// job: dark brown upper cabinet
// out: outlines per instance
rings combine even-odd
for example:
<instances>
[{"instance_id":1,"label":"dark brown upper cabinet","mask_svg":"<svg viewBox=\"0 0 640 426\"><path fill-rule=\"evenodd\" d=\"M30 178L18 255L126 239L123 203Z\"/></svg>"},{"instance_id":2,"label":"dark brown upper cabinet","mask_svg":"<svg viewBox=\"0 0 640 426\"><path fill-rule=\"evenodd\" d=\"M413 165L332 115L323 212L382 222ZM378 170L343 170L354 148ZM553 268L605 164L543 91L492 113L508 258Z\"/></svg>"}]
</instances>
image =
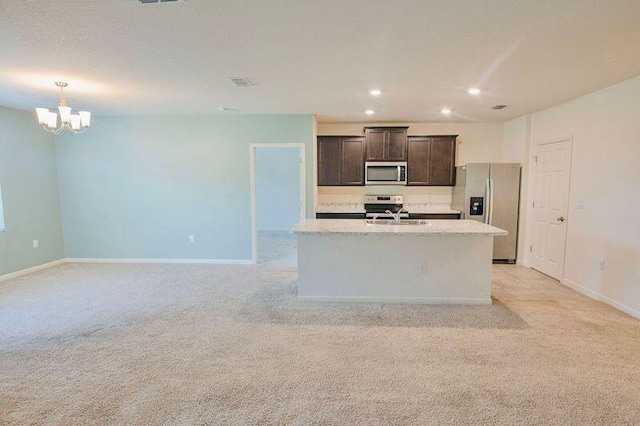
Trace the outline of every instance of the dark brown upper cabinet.
<instances>
[{"instance_id":1,"label":"dark brown upper cabinet","mask_svg":"<svg viewBox=\"0 0 640 426\"><path fill-rule=\"evenodd\" d=\"M447 135L445 136L414 136L408 137L408 147L407 184L417 186L451 186L455 185L455 165L456 143L457 135Z\"/></svg>"},{"instance_id":2,"label":"dark brown upper cabinet","mask_svg":"<svg viewBox=\"0 0 640 426\"><path fill-rule=\"evenodd\" d=\"M317 140L318 158L318 186L341 186L364 185L364 137L328 136L319 136Z\"/></svg>"},{"instance_id":3,"label":"dark brown upper cabinet","mask_svg":"<svg viewBox=\"0 0 640 426\"><path fill-rule=\"evenodd\" d=\"M408 127L369 127L364 129L365 137L365 143L366 161L407 161L407 131Z\"/></svg>"}]
</instances>

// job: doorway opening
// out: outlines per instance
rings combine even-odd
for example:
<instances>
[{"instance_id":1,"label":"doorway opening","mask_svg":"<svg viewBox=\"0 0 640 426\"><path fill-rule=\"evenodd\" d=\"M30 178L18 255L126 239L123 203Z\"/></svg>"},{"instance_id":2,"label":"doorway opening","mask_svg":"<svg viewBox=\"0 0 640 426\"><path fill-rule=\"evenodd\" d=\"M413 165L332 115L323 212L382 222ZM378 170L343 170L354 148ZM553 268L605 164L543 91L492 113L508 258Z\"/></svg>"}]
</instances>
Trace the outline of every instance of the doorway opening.
<instances>
[{"instance_id":1,"label":"doorway opening","mask_svg":"<svg viewBox=\"0 0 640 426\"><path fill-rule=\"evenodd\" d=\"M305 205L305 144L250 144L250 151L252 227L252 262L257 263L267 263L279 266L296 267L297 263L296 237L288 232L292 226L306 216Z\"/></svg>"}]
</instances>

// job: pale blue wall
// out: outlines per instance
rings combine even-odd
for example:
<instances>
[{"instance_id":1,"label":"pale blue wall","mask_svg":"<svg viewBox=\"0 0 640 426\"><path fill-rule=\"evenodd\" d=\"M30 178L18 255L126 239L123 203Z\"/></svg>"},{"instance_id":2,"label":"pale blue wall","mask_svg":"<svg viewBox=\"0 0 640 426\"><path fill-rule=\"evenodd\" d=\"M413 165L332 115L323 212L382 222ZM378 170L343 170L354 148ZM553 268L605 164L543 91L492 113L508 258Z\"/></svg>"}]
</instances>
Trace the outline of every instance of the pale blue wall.
<instances>
[{"instance_id":1,"label":"pale blue wall","mask_svg":"<svg viewBox=\"0 0 640 426\"><path fill-rule=\"evenodd\" d=\"M31 113L0 107L0 177L6 226L5 232L0 234L0 276L59 259L64 258L63 239L55 160L54 136L40 128ZM33 249L33 239L38 239L40 247Z\"/></svg>"},{"instance_id":2,"label":"pale blue wall","mask_svg":"<svg viewBox=\"0 0 640 426\"><path fill-rule=\"evenodd\" d=\"M300 148L256 148L256 170L257 216L258 230L273 231L288 231L300 218Z\"/></svg>"},{"instance_id":3,"label":"pale blue wall","mask_svg":"<svg viewBox=\"0 0 640 426\"><path fill-rule=\"evenodd\" d=\"M251 259L251 230L249 162L251 143L306 143L307 171L307 211L313 211L312 164L313 115L226 115L213 116L94 117L91 128L85 134L77 136L61 135L55 139L66 256L73 258L148 258ZM195 244L188 243L188 234L195 234Z\"/></svg>"}]
</instances>

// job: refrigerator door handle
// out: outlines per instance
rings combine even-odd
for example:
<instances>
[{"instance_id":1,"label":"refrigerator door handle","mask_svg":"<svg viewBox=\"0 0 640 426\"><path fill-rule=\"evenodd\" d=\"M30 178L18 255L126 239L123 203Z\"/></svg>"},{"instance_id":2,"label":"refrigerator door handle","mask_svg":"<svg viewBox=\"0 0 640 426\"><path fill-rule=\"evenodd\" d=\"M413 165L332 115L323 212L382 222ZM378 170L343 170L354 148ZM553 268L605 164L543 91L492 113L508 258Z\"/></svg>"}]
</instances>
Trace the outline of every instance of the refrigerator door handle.
<instances>
[{"instance_id":1,"label":"refrigerator door handle","mask_svg":"<svg viewBox=\"0 0 640 426\"><path fill-rule=\"evenodd\" d=\"M486 179L485 182L485 194L484 198L485 202L484 223L487 224L489 223L491 211L491 207L490 196L491 192L490 185L490 179Z\"/></svg>"},{"instance_id":2,"label":"refrigerator door handle","mask_svg":"<svg viewBox=\"0 0 640 426\"><path fill-rule=\"evenodd\" d=\"M489 189L490 193L489 200L489 217L488 224L492 225L493 223L493 217L494 197L494 186L493 179L489 179Z\"/></svg>"}]
</instances>

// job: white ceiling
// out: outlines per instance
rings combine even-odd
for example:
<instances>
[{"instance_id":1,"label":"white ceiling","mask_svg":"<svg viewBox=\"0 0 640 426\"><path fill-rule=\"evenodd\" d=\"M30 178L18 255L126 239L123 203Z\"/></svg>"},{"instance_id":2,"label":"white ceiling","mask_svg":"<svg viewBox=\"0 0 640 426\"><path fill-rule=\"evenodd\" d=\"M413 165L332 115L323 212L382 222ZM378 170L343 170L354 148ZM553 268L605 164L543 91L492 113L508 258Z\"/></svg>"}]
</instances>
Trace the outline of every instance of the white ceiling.
<instances>
[{"instance_id":1,"label":"white ceiling","mask_svg":"<svg viewBox=\"0 0 640 426\"><path fill-rule=\"evenodd\" d=\"M234 110L225 114L252 113L316 113L320 122L379 121L431 122L438 121L500 122L571 99L640 74L640 0L263 0L186 0L181 3L142 5L135 0L0 0L0 105L29 110L36 106L57 106L58 96L54 80L68 81L67 98L71 107L88 109L99 115L178 114L218 114L221 106ZM256 84L251 88L236 88L226 78L244 76ZM479 86L484 92L475 98L465 92L471 86ZM381 88L385 93L377 99L367 94L370 88ZM451 118L443 117L438 111L445 106L454 110ZM489 108L497 103L510 106L497 112ZM370 108L378 112L370 118L363 113Z\"/></svg>"}]
</instances>

